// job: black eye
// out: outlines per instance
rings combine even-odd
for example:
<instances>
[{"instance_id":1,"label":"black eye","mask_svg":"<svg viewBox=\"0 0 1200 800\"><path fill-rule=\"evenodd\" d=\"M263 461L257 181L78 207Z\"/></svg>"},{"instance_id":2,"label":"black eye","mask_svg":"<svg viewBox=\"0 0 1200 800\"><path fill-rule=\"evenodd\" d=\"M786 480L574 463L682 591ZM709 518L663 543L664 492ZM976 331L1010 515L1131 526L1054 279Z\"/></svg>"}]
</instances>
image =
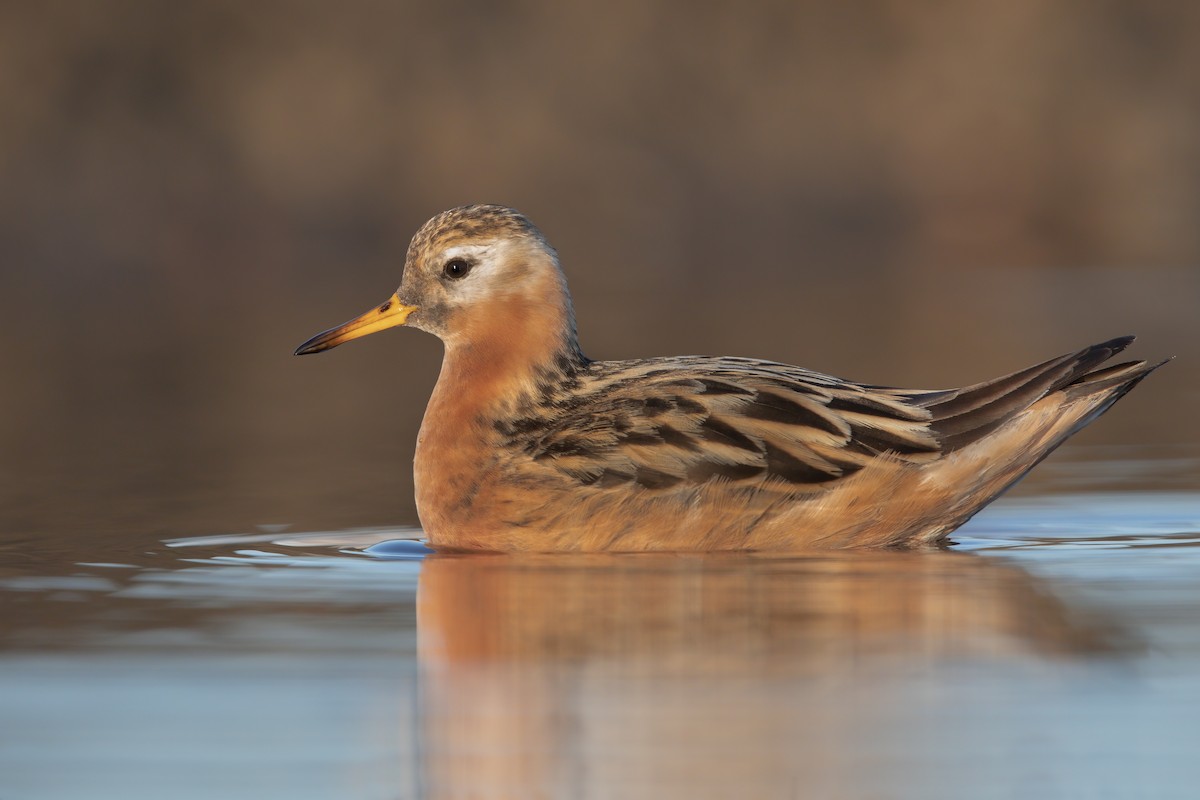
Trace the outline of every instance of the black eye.
<instances>
[{"instance_id":1,"label":"black eye","mask_svg":"<svg viewBox=\"0 0 1200 800\"><path fill-rule=\"evenodd\" d=\"M447 278L456 280L465 277L471 269L474 264L462 259L452 259L446 263L443 269L443 273Z\"/></svg>"}]
</instances>

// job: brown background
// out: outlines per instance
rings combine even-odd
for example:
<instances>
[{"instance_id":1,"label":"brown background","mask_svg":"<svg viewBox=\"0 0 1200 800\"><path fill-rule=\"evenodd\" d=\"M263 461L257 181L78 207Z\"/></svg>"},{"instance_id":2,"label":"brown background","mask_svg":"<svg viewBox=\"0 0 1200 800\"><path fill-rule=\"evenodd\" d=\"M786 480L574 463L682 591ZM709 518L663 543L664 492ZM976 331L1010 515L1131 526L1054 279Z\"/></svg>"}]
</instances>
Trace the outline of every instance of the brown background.
<instances>
[{"instance_id":1,"label":"brown background","mask_svg":"<svg viewBox=\"0 0 1200 800\"><path fill-rule=\"evenodd\" d=\"M595 359L697 352L769 357L876 383L936 387L980 380L1114 334L1141 333L1137 355L1180 357L1076 442L1081 445L1192 445L1199 440L1200 276L1200 5L1185 2L801 3L498 3L113 2L3 4L0 12L0 523L9 536L130 531L161 536L244 530L275 521L305 528L414 521L408 459L441 352L435 339L407 330L376 337L318 358L292 359L296 343L383 300L397 283L408 236L432 213L465 202L504 202L527 212L558 247L574 292L584 348Z\"/></svg>"}]
</instances>

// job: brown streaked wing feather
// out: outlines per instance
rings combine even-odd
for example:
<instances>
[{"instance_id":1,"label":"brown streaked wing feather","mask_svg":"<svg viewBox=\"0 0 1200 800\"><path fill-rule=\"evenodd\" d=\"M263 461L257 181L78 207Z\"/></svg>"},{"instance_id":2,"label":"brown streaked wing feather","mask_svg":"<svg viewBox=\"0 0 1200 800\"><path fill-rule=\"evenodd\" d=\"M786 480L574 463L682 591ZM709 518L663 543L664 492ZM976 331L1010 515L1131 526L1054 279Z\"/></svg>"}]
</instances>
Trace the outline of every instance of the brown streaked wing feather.
<instances>
[{"instance_id":1,"label":"brown streaked wing feather","mask_svg":"<svg viewBox=\"0 0 1200 800\"><path fill-rule=\"evenodd\" d=\"M596 363L585 372L568 402L551 396L540 410L541 424L519 422L512 427L523 432L522 450L538 461L588 486L612 486L633 482L652 490L716 480L757 482L772 478L796 490L817 490L857 471L883 452L917 463L938 457L941 450L929 426L930 412L901 398L786 365L751 360L691 357L683 359Z\"/></svg>"}]
</instances>

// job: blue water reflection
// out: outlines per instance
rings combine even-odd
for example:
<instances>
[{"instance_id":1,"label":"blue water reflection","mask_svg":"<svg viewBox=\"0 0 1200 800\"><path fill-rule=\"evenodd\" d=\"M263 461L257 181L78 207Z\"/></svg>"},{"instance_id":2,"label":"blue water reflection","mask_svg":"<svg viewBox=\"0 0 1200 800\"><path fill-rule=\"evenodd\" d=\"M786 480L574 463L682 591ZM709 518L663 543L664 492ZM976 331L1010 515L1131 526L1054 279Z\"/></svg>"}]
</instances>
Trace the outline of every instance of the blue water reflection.
<instances>
[{"instance_id":1,"label":"blue water reflection","mask_svg":"<svg viewBox=\"0 0 1200 800\"><path fill-rule=\"evenodd\" d=\"M8 617L0 666L0 796L27 797L527 797L1189 797L1200 773L1192 754L1200 743L1200 494L1128 492L1007 499L963 529L951 551L798 555L506 556L427 555L414 530L380 529L304 534L277 532L180 540L144 559L77 561L70 574L0 576Z\"/></svg>"}]
</instances>

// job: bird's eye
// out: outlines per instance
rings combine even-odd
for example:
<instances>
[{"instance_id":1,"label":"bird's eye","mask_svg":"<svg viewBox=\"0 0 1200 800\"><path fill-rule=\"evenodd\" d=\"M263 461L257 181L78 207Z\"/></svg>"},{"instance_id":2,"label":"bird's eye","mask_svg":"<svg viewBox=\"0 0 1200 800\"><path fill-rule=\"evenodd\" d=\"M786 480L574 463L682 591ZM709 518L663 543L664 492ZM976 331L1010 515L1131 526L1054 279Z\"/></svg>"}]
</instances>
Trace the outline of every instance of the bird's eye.
<instances>
[{"instance_id":1,"label":"bird's eye","mask_svg":"<svg viewBox=\"0 0 1200 800\"><path fill-rule=\"evenodd\" d=\"M469 272L473 265L468 261L461 259L452 259L446 263L443 269L443 273L447 278L456 280L465 277Z\"/></svg>"}]
</instances>

